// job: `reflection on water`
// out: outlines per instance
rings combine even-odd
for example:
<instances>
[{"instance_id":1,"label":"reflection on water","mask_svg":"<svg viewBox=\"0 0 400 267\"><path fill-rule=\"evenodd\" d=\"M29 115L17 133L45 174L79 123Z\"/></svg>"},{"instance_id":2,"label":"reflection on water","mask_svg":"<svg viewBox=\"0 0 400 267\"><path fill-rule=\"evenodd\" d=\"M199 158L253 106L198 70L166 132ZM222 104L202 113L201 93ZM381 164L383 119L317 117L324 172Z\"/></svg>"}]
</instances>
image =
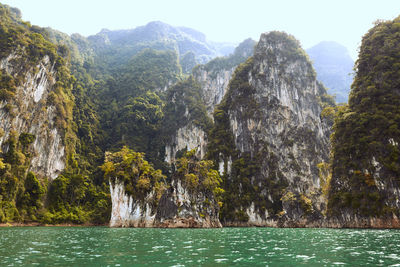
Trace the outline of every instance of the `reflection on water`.
<instances>
[{"instance_id":1,"label":"reflection on water","mask_svg":"<svg viewBox=\"0 0 400 267\"><path fill-rule=\"evenodd\" d=\"M189 266L311 266L360 266L364 265L377 266L400 266L400 231L394 230L310 229L243 228L203 229L114 229L103 227L82 228L78 227L13 227L15 228L0 228L0 266Z\"/></svg>"}]
</instances>

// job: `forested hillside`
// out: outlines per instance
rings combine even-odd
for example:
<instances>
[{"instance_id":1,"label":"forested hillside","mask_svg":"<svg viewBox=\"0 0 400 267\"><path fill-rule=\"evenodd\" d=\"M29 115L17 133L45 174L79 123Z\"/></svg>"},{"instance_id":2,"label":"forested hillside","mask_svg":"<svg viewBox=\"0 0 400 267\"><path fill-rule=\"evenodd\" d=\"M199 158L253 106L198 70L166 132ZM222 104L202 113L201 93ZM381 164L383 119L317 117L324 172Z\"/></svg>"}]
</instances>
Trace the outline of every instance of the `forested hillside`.
<instances>
[{"instance_id":1,"label":"forested hillside","mask_svg":"<svg viewBox=\"0 0 400 267\"><path fill-rule=\"evenodd\" d=\"M168 131L174 131L169 125L180 116L167 105L177 90L191 90L194 94L188 98L192 107L204 105L192 103L200 100L198 89L191 78L186 78L194 66L233 51L231 44L208 43L203 34L188 28L177 28L157 21L133 30L113 31L103 30L99 34L86 38L78 34L68 35L50 28L41 28L22 21L21 11L1 4L1 103L0 107L2 152L0 156L2 185L1 190L2 200L0 218L2 222L24 222L35 221L45 223L108 223L111 211L111 202L108 181L99 167L104 163L105 151L116 151L126 146L143 153L147 159L169 175L171 169L164 161L165 154L163 142ZM27 90L40 91L44 85L43 100L38 103L27 94ZM37 73L40 61L46 67L39 78ZM55 128L46 134L38 128L49 127ZM50 111L54 116L50 122L45 121ZM19 115L26 117L21 126L18 120ZM19 107L22 100L28 103L24 109ZM38 77L32 84L28 84L31 76ZM27 112L35 112L30 119ZM42 170L49 164L48 171ZM48 81L45 85L40 79ZM48 112L40 114L45 108ZM58 149L52 149L56 144Z\"/></svg>"},{"instance_id":2,"label":"forested hillside","mask_svg":"<svg viewBox=\"0 0 400 267\"><path fill-rule=\"evenodd\" d=\"M329 213L340 218L346 214L352 217L367 218L365 224L374 226L375 222L368 220L375 217L385 218L389 227L391 223L391 219L399 217L399 194L400 160L399 156L400 148L400 82L400 17L392 21L378 22L363 38L359 56L356 66L356 74L349 100L349 106L339 107L333 128L334 132L332 136L332 180L329 195Z\"/></svg>"}]
</instances>

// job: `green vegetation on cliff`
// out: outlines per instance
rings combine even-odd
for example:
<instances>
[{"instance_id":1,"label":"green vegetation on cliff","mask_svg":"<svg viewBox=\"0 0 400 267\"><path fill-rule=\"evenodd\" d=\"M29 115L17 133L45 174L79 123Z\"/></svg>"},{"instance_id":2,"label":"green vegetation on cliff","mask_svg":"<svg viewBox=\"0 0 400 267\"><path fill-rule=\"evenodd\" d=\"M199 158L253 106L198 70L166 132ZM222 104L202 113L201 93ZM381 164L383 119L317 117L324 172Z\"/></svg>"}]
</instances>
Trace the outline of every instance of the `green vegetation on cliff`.
<instances>
[{"instance_id":1,"label":"green vegetation on cliff","mask_svg":"<svg viewBox=\"0 0 400 267\"><path fill-rule=\"evenodd\" d=\"M245 222L249 219L246 210L253 203L260 214L265 214L266 210L270 214L274 215L281 211L281 193L287 184L281 181L282 176L276 169L276 162L275 155L268 152L268 146L260 142L257 149L254 153L246 152L241 153L236 147L231 129L229 114L233 110L243 110L245 118L257 119L260 115L260 107L254 98L255 90L248 82L248 74L253 66L254 58L250 58L245 62L238 66L229 85L229 89L222 102L215 110L214 115L215 124L210 133L207 157L213 160L216 167L222 161L224 164L224 175L222 185L225 191L220 216L223 221L230 222ZM270 171L268 177L263 177L257 186L251 180L259 179L261 163L264 159L270 161ZM268 188L272 195L273 201L264 196L262 192L263 188ZM229 162L231 162L231 170L228 170Z\"/></svg>"},{"instance_id":2,"label":"green vegetation on cliff","mask_svg":"<svg viewBox=\"0 0 400 267\"><path fill-rule=\"evenodd\" d=\"M199 192L209 192L213 195L215 199L220 199L220 198L224 191L220 186L222 181L218 171L212 169L213 162L210 160L199 160L196 156L196 149L192 150L184 153L183 157L179 158L177 164L177 169L173 177L180 179L185 187L189 190L191 194L195 194Z\"/></svg>"},{"instance_id":3,"label":"green vegetation on cliff","mask_svg":"<svg viewBox=\"0 0 400 267\"><path fill-rule=\"evenodd\" d=\"M20 11L0 4L0 41L1 45L0 58L10 57L12 61L12 67L8 70L2 70L1 79L0 98L5 104L1 111L6 113L12 118L19 116L18 111L22 104L20 99L15 98L16 88L24 86L26 73L35 73L38 69L38 64L48 57L55 73L55 83L46 100L46 105L55 107L55 124L62 136L66 154L66 171L73 169L75 149L75 144L79 142L74 131L73 113L74 99L72 89L75 79L70 73L64 55L65 47L55 45L45 39L40 28L21 21ZM1 177L3 187L1 195L1 216L0 221L20 221L41 220L47 207L46 190L48 180L45 176L37 179L34 173L28 172L33 151L32 144L37 137L27 133L20 133L10 130L5 141L7 151L0 153L2 163ZM31 114L21 114L28 119Z\"/></svg>"},{"instance_id":4,"label":"green vegetation on cliff","mask_svg":"<svg viewBox=\"0 0 400 267\"><path fill-rule=\"evenodd\" d=\"M333 128L334 132L332 136L332 180L329 195L329 211L331 215L339 215L345 211L360 216L379 216L395 214L400 216L397 201L398 195L393 193L400 187L400 146L400 96L399 92L400 82L400 17L392 21L378 22L363 38L358 60L356 64L356 75L350 95L348 107L343 108L337 112Z\"/></svg>"},{"instance_id":5,"label":"green vegetation on cliff","mask_svg":"<svg viewBox=\"0 0 400 267\"><path fill-rule=\"evenodd\" d=\"M117 183L123 183L125 190L128 195L133 196L135 200L139 200L143 202L150 201L151 206L156 207L157 203L165 189L166 185L165 177L160 170L155 170L152 165L144 159L144 153L135 152L125 146L119 151L114 153L106 152L105 162L100 168L102 169L106 178L114 185ZM154 197L150 200L146 197L152 192Z\"/></svg>"}]
</instances>

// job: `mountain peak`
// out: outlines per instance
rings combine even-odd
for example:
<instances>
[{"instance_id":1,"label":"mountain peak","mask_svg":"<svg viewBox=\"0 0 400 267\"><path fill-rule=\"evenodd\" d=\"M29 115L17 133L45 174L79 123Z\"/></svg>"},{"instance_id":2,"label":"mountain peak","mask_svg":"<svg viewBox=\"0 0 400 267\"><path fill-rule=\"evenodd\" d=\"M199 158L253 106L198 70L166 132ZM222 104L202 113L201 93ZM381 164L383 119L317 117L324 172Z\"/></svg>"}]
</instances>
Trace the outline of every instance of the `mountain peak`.
<instances>
[{"instance_id":1,"label":"mountain peak","mask_svg":"<svg viewBox=\"0 0 400 267\"><path fill-rule=\"evenodd\" d=\"M306 50L313 63L314 67L316 70L318 79L323 82L325 86L329 88L329 94L336 94L336 102L347 102L351 84L353 79L352 75L351 75L354 62L350 56L346 47L336 42L330 41L324 41Z\"/></svg>"}]
</instances>

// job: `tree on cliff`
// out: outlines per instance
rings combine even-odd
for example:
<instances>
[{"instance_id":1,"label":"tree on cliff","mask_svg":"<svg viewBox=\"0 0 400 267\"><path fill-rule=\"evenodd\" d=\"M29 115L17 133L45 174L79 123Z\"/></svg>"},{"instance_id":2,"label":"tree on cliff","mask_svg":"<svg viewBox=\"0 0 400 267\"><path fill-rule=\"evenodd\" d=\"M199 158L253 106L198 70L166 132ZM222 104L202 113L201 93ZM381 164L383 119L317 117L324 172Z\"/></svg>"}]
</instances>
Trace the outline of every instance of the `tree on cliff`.
<instances>
[{"instance_id":1,"label":"tree on cliff","mask_svg":"<svg viewBox=\"0 0 400 267\"><path fill-rule=\"evenodd\" d=\"M113 153L106 152L105 163L100 167L104 172L104 176L113 184L123 182L125 190L127 194L139 200L144 200L153 190L156 203L165 189L165 177L160 170L156 170L149 162L144 159L144 153L136 152L124 146L121 150Z\"/></svg>"}]
</instances>

